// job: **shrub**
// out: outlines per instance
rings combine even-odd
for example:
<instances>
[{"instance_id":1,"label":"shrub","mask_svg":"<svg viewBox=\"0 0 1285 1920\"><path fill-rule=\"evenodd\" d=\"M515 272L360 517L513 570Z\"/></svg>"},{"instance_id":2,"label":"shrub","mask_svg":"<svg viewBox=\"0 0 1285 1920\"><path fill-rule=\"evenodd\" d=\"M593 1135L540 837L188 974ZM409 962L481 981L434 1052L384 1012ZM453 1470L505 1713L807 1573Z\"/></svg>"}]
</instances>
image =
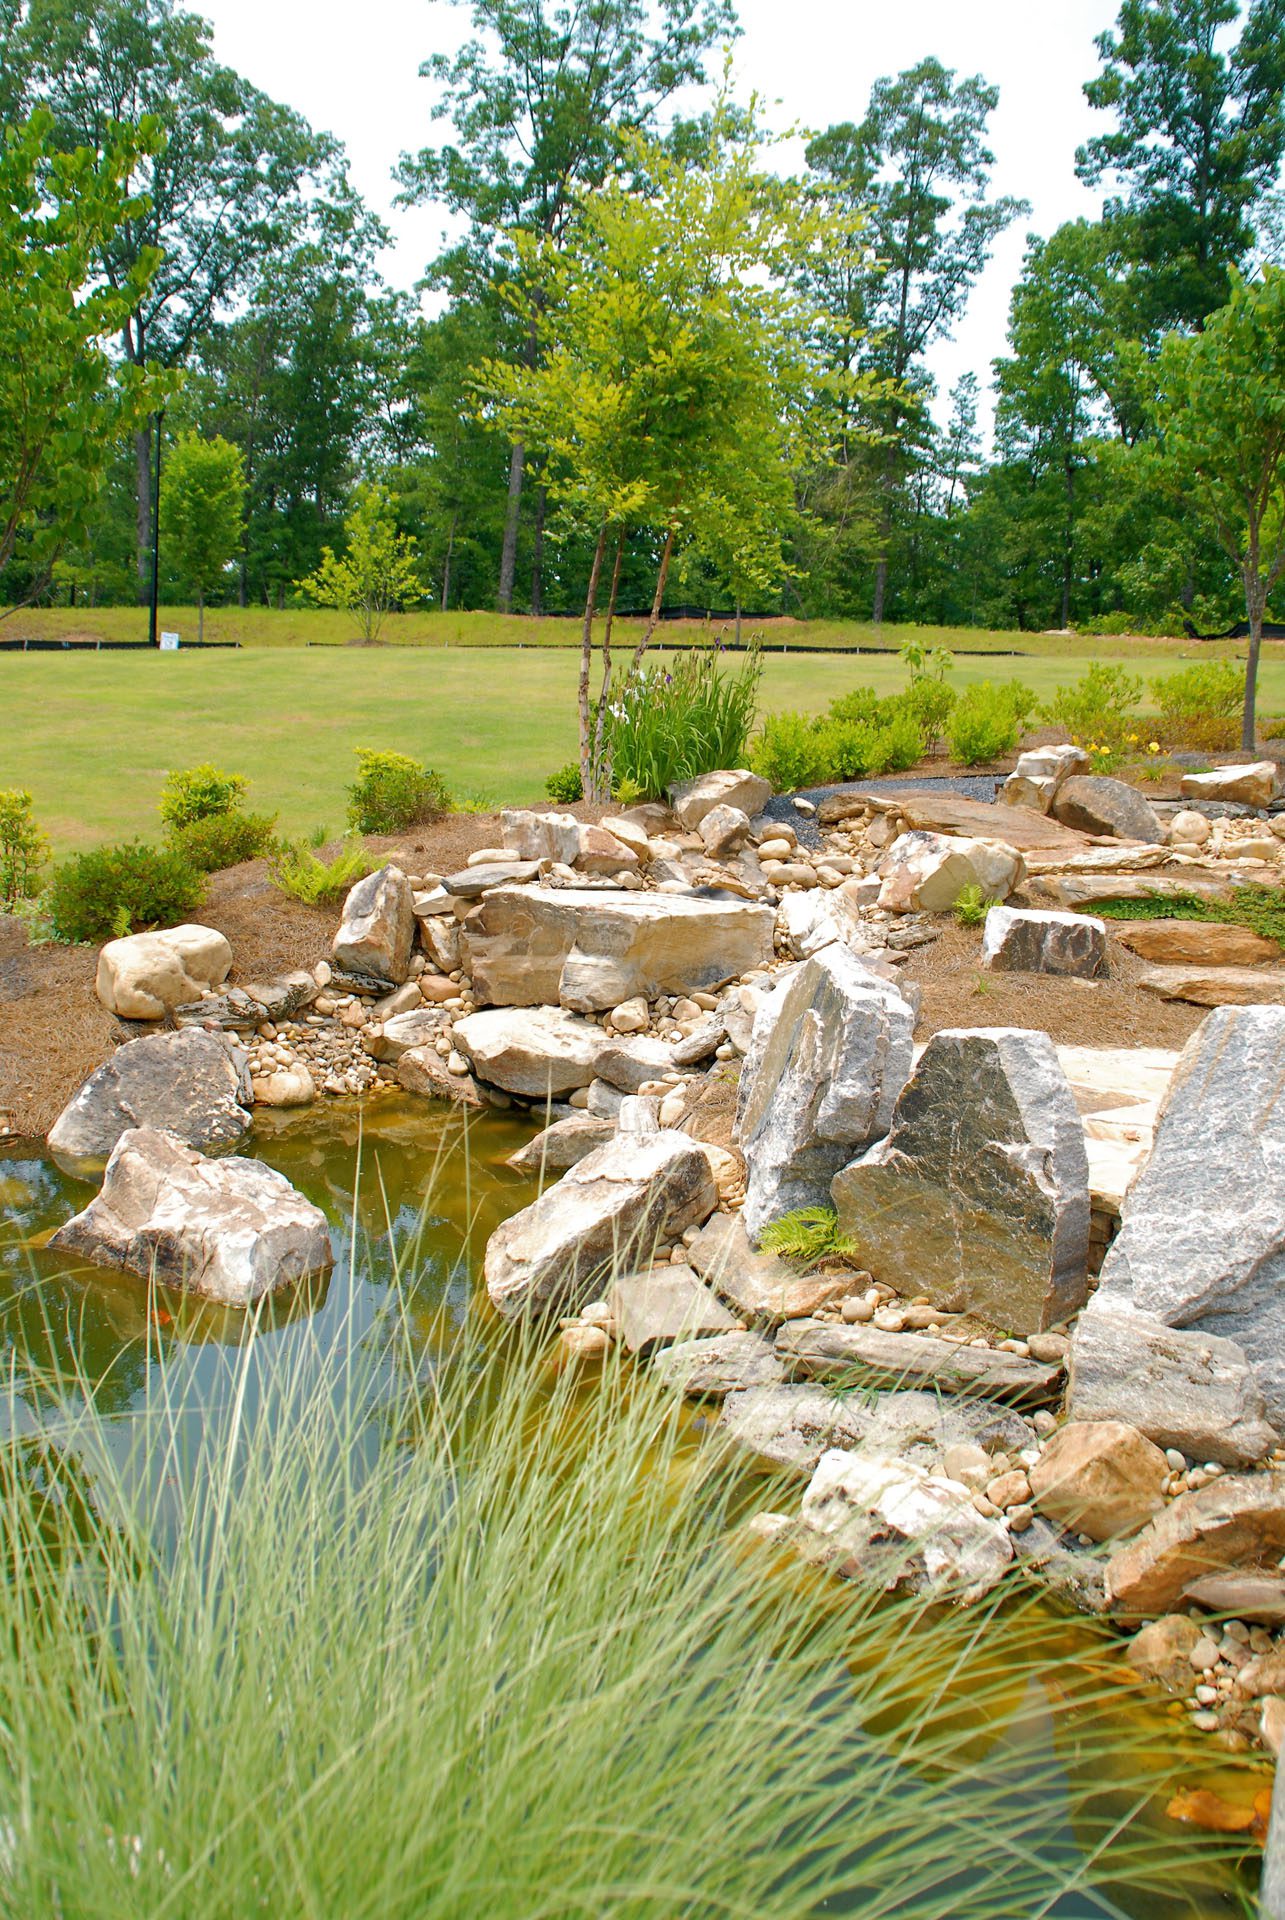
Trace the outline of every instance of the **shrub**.
<instances>
[{"instance_id":1,"label":"shrub","mask_svg":"<svg viewBox=\"0 0 1285 1920\"><path fill-rule=\"evenodd\" d=\"M141 928L179 924L197 905L203 890L203 879L177 845L155 846L137 841L74 855L55 869L49 893L49 914L55 938L66 941L100 942Z\"/></svg>"},{"instance_id":2,"label":"shrub","mask_svg":"<svg viewBox=\"0 0 1285 1920\"><path fill-rule=\"evenodd\" d=\"M569 762L548 776L545 782L545 792L552 801L563 804L575 803L583 799L583 784L580 766L577 762Z\"/></svg>"},{"instance_id":3,"label":"shrub","mask_svg":"<svg viewBox=\"0 0 1285 1920\"><path fill-rule=\"evenodd\" d=\"M400 752L357 748L358 780L349 789L348 819L351 827L361 834L397 833L415 823L432 818L451 809L451 799L440 777L432 770Z\"/></svg>"},{"instance_id":4,"label":"shrub","mask_svg":"<svg viewBox=\"0 0 1285 1920\"><path fill-rule=\"evenodd\" d=\"M339 896L376 867L377 861L358 840L346 836L342 850L328 863L303 841L278 842L269 853L269 876L273 887L308 906Z\"/></svg>"},{"instance_id":5,"label":"shrub","mask_svg":"<svg viewBox=\"0 0 1285 1920\"><path fill-rule=\"evenodd\" d=\"M880 773L901 772L913 766L922 758L925 745L924 736L917 715L907 708L896 713L875 735L875 752L871 772Z\"/></svg>"},{"instance_id":6,"label":"shrub","mask_svg":"<svg viewBox=\"0 0 1285 1920\"><path fill-rule=\"evenodd\" d=\"M917 722L926 750L936 746L943 736L950 717L957 703L958 697L954 690L937 678L919 677L912 680L902 697L903 707Z\"/></svg>"},{"instance_id":7,"label":"shrub","mask_svg":"<svg viewBox=\"0 0 1285 1920\"><path fill-rule=\"evenodd\" d=\"M236 809L248 786L248 780L242 775L226 773L208 762L189 769L169 771L161 791L159 811L166 826L173 831L181 830L195 822L225 816Z\"/></svg>"},{"instance_id":8,"label":"shrub","mask_svg":"<svg viewBox=\"0 0 1285 1920\"><path fill-rule=\"evenodd\" d=\"M1217 751L1238 746L1245 687L1244 669L1233 661L1205 661L1151 681L1151 689L1160 709L1159 732L1167 744L1202 751Z\"/></svg>"},{"instance_id":9,"label":"shrub","mask_svg":"<svg viewBox=\"0 0 1285 1920\"><path fill-rule=\"evenodd\" d=\"M33 898L39 890L40 876L48 858L48 839L37 826L32 816L32 795L25 790L0 790L0 911L10 912L20 901Z\"/></svg>"},{"instance_id":10,"label":"shrub","mask_svg":"<svg viewBox=\"0 0 1285 1920\"><path fill-rule=\"evenodd\" d=\"M646 665L611 684L604 728L604 754L614 788L627 780L640 798L661 799L677 784L716 769L743 766L755 717L762 662L758 647L753 647L741 665L724 664L718 649L704 646L685 654L667 669L662 664Z\"/></svg>"},{"instance_id":11,"label":"shrub","mask_svg":"<svg viewBox=\"0 0 1285 1920\"><path fill-rule=\"evenodd\" d=\"M837 723L872 728L883 724L896 704L895 700L879 697L873 688L860 687L836 698L829 709L830 718Z\"/></svg>"},{"instance_id":12,"label":"shrub","mask_svg":"<svg viewBox=\"0 0 1285 1920\"><path fill-rule=\"evenodd\" d=\"M788 711L766 717L751 750L750 765L753 771L769 781L775 791L788 792L826 780L829 771L825 735L809 717L797 712Z\"/></svg>"},{"instance_id":13,"label":"shrub","mask_svg":"<svg viewBox=\"0 0 1285 1920\"><path fill-rule=\"evenodd\" d=\"M815 726L819 754L824 762L824 771L816 777L851 782L875 772L880 731L868 723L833 719Z\"/></svg>"},{"instance_id":14,"label":"shrub","mask_svg":"<svg viewBox=\"0 0 1285 1920\"><path fill-rule=\"evenodd\" d=\"M170 834L171 843L183 853L197 871L206 873L224 869L263 856L271 845L276 816L235 811L196 819Z\"/></svg>"},{"instance_id":15,"label":"shrub","mask_svg":"<svg viewBox=\"0 0 1285 1920\"><path fill-rule=\"evenodd\" d=\"M1076 683L1061 689L1040 711L1052 725L1062 728L1073 742L1083 746L1100 745L1116 755L1123 749L1134 726L1133 712L1142 693L1142 680L1119 667L1095 663Z\"/></svg>"},{"instance_id":16,"label":"shrub","mask_svg":"<svg viewBox=\"0 0 1285 1920\"><path fill-rule=\"evenodd\" d=\"M957 762L967 765L983 764L994 760L1014 747L1018 739L1019 725L1008 690L983 682L968 689L958 701L949 722L948 739L951 755Z\"/></svg>"}]
</instances>

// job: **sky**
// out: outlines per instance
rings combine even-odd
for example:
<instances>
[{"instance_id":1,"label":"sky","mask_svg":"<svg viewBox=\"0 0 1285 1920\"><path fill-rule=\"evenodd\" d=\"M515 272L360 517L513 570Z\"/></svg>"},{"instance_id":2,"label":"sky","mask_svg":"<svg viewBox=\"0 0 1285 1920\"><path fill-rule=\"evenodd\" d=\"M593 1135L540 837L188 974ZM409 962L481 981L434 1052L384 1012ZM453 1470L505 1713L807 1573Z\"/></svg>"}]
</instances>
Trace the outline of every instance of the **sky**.
<instances>
[{"instance_id":1,"label":"sky","mask_svg":"<svg viewBox=\"0 0 1285 1920\"><path fill-rule=\"evenodd\" d=\"M942 395L969 369L989 388L992 360L1004 350L1009 294L1020 270L1027 233L1046 235L1062 221L1095 213L1101 201L1074 177L1075 147L1110 122L1088 106L1081 88L1100 68L1093 39L1114 24L1119 0L888 0L876 7L857 0L738 0L743 32L733 54L739 89L761 94L776 125L818 129L863 115L872 82L932 55L961 74L981 73L1001 94L990 128L994 195L1012 194L1031 202L1031 213L1002 236L951 341L937 346L930 363ZM433 84L418 77L419 64L433 52L452 50L467 33L468 10L444 0L353 0L190 0L213 24L217 57L345 143L356 187L393 230L396 242L380 265L390 284L410 289L439 245L445 219L441 208L396 209L392 173L400 153L439 138L430 122Z\"/></svg>"}]
</instances>

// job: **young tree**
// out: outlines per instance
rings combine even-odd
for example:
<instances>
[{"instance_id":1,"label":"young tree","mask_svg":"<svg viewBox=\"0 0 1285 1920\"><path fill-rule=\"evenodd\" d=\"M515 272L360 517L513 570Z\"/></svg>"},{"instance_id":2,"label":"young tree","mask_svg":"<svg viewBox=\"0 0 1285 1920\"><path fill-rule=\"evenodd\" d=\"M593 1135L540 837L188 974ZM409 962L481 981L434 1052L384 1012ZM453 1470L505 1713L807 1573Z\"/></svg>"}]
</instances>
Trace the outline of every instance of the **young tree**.
<instances>
[{"instance_id":1,"label":"young tree","mask_svg":"<svg viewBox=\"0 0 1285 1920\"><path fill-rule=\"evenodd\" d=\"M10 132L0 148L0 570L21 550L25 575L24 603L45 590L61 552L82 538L120 440L135 430L168 389L168 382L143 366L114 367L106 349L137 302L143 299L160 262L154 250L145 251L119 283L110 282L96 264L123 224L141 217L141 202L128 185L142 154L160 145L159 128L145 121L137 131L118 125L104 128L98 153L60 150L51 114L40 110Z\"/></svg>"},{"instance_id":2,"label":"young tree","mask_svg":"<svg viewBox=\"0 0 1285 1920\"><path fill-rule=\"evenodd\" d=\"M1226 32L1241 18L1240 0L1122 0L1117 27L1096 40L1104 71L1084 88L1091 105L1116 115L1116 129L1090 140L1077 154L1077 171L1086 184L1114 186L1105 220L1130 263L1134 337L1155 341L1169 326L1197 327L1227 300L1230 271L1243 261L1254 239L1254 203L1275 182L1285 148L1285 0L1251 0L1234 45Z\"/></svg>"},{"instance_id":3,"label":"young tree","mask_svg":"<svg viewBox=\"0 0 1285 1920\"><path fill-rule=\"evenodd\" d=\"M180 437L169 454L161 512L162 531L171 548L171 558L197 589L198 643L202 642L206 594L218 583L240 548L244 522L246 487L244 463L240 450L219 436L207 440L190 433Z\"/></svg>"},{"instance_id":4,"label":"young tree","mask_svg":"<svg viewBox=\"0 0 1285 1920\"><path fill-rule=\"evenodd\" d=\"M417 603L425 597L414 538L398 532L391 496L385 486L372 482L359 489L355 506L345 522L346 552L340 559L326 546L316 573L296 583L300 591L315 604L352 612L359 618L363 639L370 644L377 639L385 617L392 608Z\"/></svg>"},{"instance_id":5,"label":"young tree","mask_svg":"<svg viewBox=\"0 0 1285 1920\"><path fill-rule=\"evenodd\" d=\"M1210 317L1202 334L1168 336L1160 355L1156 416L1172 478L1203 511L1218 541L1240 572L1250 630L1241 743L1246 752L1254 749L1256 684L1264 617L1270 593L1285 570L1285 270L1267 268L1261 280L1250 284L1234 274L1230 301Z\"/></svg>"}]
</instances>

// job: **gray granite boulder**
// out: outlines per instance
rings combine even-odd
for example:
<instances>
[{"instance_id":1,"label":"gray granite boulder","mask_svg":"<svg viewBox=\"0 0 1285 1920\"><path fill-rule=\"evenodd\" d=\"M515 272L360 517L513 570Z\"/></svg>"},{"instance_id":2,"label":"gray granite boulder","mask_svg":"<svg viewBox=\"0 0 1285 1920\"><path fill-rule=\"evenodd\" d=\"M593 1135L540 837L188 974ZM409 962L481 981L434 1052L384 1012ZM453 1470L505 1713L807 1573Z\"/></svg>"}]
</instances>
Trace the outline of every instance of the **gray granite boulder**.
<instances>
[{"instance_id":1,"label":"gray granite boulder","mask_svg":"<svg viewBox=\"0 0 1285 1920\"><path fill-rule=\"evenodd\" d=\"M597 1061L608 1041L601 1028L557 1007L489 1008L456 1021L453 1030L454 1045L468 1058L479 1078L507 1092L536 1100L554 1099L589 1084L597 1077Z\"/></svg>"},{"instance_id":2,"label":"gray granite boulder","mask_svg":"<svg viewBox=\"0 0 1285 1920\"><path fill-rule=\"evenodd\" d=\"M1052 814L1061 823L1092 835L1107 836L1157 845L1164 842L1164 830L1153 808L1137 790L1124 782L1102 775L1076 775L1060 784L1052 803Z\"/></svg>"},{"instance_id":3,"label":"gray granite boulder","mask_svg":"<svg viewBox=\"0 0 1285 1920\"><path fill-rule=\"evenodd\" d=\"M982 966L988 970L1039 973L1091 979L1106 973L1108 953L1106 927L1099 918L1068 913L995 906L987 912L982 945Z\"/></svg>"},{"instance_id":4,"label":"gray granite boulder","mask_svg":"<svg viewBox=\"0 0 1285 1920\"><path fill-rule=\"evenodd\" d=\"M123 1133L132 1128L164 1129L191 1147L227 1147L239 1140L251 1123L252 1097L245 1054L221 1033L186 1029L149 1034L122 1046L90 1076L56 1120L47 1141L58 1161L76 1171L84 1164L105 1162Z\"/></svg>"},{"instance_id":5,"label":"gray granite boulder","mask_svg":"<svg viewBox=\"0 0 1285 1920\"><path fill-rule=\"evenodd\" d=\"M940 1031L929 1043L899 1100L888 1137L834 1178L833 1195L841 1229L853 1239L860 1262L908 1297L921 1293L946 1310L972 1312L997 1328L1019 1336L1058 1324L1086 1298L1090 1208L1084 1131L1071 1090L1048 1035L1021 1028Z\"/></svg>"},{"instance_id":6,"label":"gray granite boulder","mask_svg":"<svg viewBox=\"0 0 1285 1920\"><path fill-rule=\"evenodd\" d=\"M404 872L391 864L359 880L345 899L341 922L333 944L334 961L342 970L400 984L408 978L415 928L411 888Z\"/></svg>"},{"instance_id":7,"label":"gray granite boulder","mask_svg":"<svg viewBox=\"0 0 1285 1920\"><path fill-rule=\"evenodd\" d=\"M777 1351L791 1376L896 1389L920 1385L936 1393L978 1396L1022 1406L1047 1404L1060 1398L1063 1368L999 1349L979 1347L918 1333L895 1333L864 1325L851 1326L810 1319L785 1322L776 1335Z\"/></svg>"},{"instance_id":8,"label":"gray granite boulder","mask_svg":"<svg viewBox=\"0 0 1285 1920\"><path fill-rule=\"evenodd\" d=\"M736 1330L700 1337L684 1338L656 1353L652 1362L655 1374L690 1397L716 1399L757 1386L773 1386L785 1380L784 1370L770 1342L754 1332Z\"/></svg>"},{"instance_id":9,"label":"gray granite boulder","mask_svg":"<svg viewBox=\"0 0 1285 1920\"><path fill-rule=\"evenodd\" d=\"M830 946L800 965L785 988L766 998L756 1018L754 1038L742 1077L736 1130L749 1169L743 1221L751 1239L774 1218L799 1207L827 1203L831 1180L858 1149L885 1133L912 1063L914 1019L910 1007L898 990L872 974L840 946Z\"/></svg>"}]
</instances>

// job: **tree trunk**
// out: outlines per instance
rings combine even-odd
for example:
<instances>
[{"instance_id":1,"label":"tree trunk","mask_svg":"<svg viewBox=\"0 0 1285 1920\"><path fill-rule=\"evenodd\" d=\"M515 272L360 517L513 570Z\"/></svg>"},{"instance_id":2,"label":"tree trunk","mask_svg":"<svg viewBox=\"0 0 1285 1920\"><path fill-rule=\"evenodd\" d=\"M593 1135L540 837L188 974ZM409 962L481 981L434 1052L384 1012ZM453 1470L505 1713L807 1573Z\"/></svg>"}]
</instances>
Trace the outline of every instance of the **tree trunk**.
<instances>
[{"instance_id":1,"label":"tree trunk","mask_svg":"<svg viewBox=\"0 0 1285 1920\"><path fill-rule=\"evenodd\" d=\"M1262 638L1262 631L1267 595L1258 564L1257 550L1253 551L1243 570L1250 635L1246 666L1245 691L1242 724L1242 751L1253 753L1256 745L1256 686Z\"/></svg>"},{"instance_id":2,"label":"tree trunk","mask_svg":"<svg viewBox=\"0 0 1285 1920\"><path fill-rule=\"evenodd\" d=\"M537 618L543 614L542 578L545 526L547 510L547 490L542 481L536 488L534 513L532 575L530 612Z\"/></svg>"},{"instance_id":3,"label":"tree trunk","mask_svg":"<svg viewBox=\"0 0 1285 1920\"><path fill-rule=\"evenodd\" d=\"M605 763L604 752L605 719L611 679L611 641L625 546L625 532L622 526L619 532L602 642L602 683L594 734L593 752L595 799L605 802L610 799L613 783L613 768Z\"/></svg>"},{"instance_id":4,"label":"tree trunk","mask_svg":"<svg viewBox=\"0 0 1285 1920\"><path fill-rule=\"evenodd\" d=\"M203 644L204 600L204 591L203 586L199 586L197 599L198 611L198 645Z\"/></svg>"},{"instance_id":5,"label":"tree trunk","mask_svg":"<svg viewBox=\"0 0 1285 1920\"><path fill-rule=\"evenodd\" d=\"M664 593L674 545L674 530L672 526L668 530L659 568L653 601L647 624L635 650L630 670L631 674L639 667L659 622Z\"/></svg>"},{"instance_id":6,"label":"tree trunk","mask_svg":"<svg viewBox=\"0 0 1285 1920\"><path fill-rule=\"evenodd\" d=\"M597 540L586 597L582 631L581 659L578 690L579 740L582 787L585 798L591 798L594 790L593 745L589 692L589 684L592 655L592 629L600 574L608 531L604 524Z\"/></svg>"},{"instance_id":7,"label":"tree trunk","mask_svg":"<svg viewBox=\"0 0 1285 1920\"><path fill-rule=\"evenodd\" d=\"M454 538L458 515L453 513L448 533L448 542L444 561L441 600L441 610L444 614L448 610L452 559Z\"/></svg>"},{"instance_id":8,"label":"tree trunk","mask_svg":"<svg viewBox=\"0 0 1285 1920\"><path fill-rule=\"evenodd\" d=\"M886 591L888 564L886 556L882 554L876 564L874 583L874 592L872 610L872 623L880 626L883 620Z\"/></svg>"},{"instance_id":9,"label":"tree trunk","mask_svg":"<svg viewBox=\"0 0 1285 1920\"><path fill-rule=\"evenodd\" d=\"M526 451L522 442L515 442L511 452L507 503L502 546L497 602L497 610L503 614L511 613L516 572L517 546Z\"/></svg>"},{"instance_id":10,"label":"tree trunk","mask_svg":"<svg viewBox=\"0 0 1285 1920\"><path fill-rule=\"evenodd\" d=\"M136 568L138 579L139 604L147 604L150 599L152 531L151 518L152 474L152 439L154 423L150 420L135 435L136 491L136 531L137 547Z\"/></svg>"}]
</instances>

